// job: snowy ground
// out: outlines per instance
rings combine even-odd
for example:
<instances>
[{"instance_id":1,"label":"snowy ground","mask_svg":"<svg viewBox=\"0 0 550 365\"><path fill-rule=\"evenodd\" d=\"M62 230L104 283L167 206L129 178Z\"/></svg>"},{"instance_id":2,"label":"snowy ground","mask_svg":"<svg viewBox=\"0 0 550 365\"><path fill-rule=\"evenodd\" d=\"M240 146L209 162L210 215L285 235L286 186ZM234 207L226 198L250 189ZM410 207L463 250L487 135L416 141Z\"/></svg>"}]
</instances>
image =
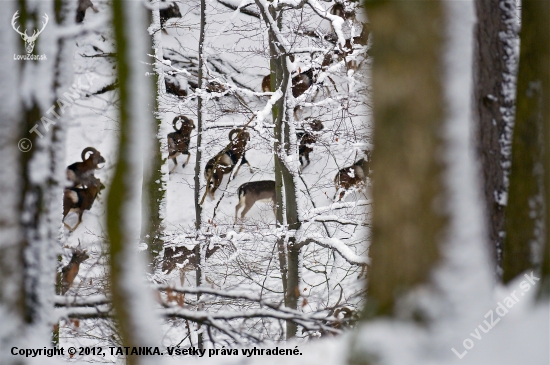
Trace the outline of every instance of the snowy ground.
<instances>
[{"instance_id":1,"label":"snowy ground","mask_svg":"<svg viewBox=\"0 0 550 365\"><path fill-rule=\"evenodd\" d=\"M356 89L364 88L365 76L357 74L355 83L347 84L350 80L342 67L334 71L338 91L323 89L316 101L325 100L318 106L305 108L298 117L313 117L323 121L324 128L311 156L311 163L303 172L297 183L302 219L306 220L300 234L332 238L351 249L350 254L361 255L365 253L368 228L362 224L369 209L368 198L363 191L352 192L344 198L346 202L365 201L365 206L331 209L335 192L333 180L337 171L359 159L367 145L363 142L370 131L364 116L368 113ZM276 232L273 212L269 204L259 203L248 213L243 223L234 226L237 187L246 181L273 179L272 130L269 119L262 124L252 123L250 127L251 138L246 155L252 167L243 166L234 180L224 179L213 201L207 197L203 206L204 229L221 237L227 247L219 251L206 263L205 275L212 288L260 294L264 300L278 302L282 299L280 275L275 247ZM116 121L117 93L110 91L93 97L82 99L68 111L70 116L66 165L78 161L83 148L92 146L99 150L108 162L95 174L107 186L91 210L84 213L82 224L72 233L64 229L65 263L70 259L70 247L81 245L88 250L90 258L81 265L80 273L68 294L77 298L102 294L108 285L105 275L105 202L114 169L118 126ZM229 9L212 2L208 8L207 53L211 65L217 65L227 73L221 81L232 81L249 89L243 99L252 111L262 110L270 96L260 94L261 78L269 73L266 50L265 29L253 29L247 15L233 14ZM311 243L303 252L302 259L308 268L302 270L301 303L303 312L318 311L336 304L356 307L361 301L362 280L357 279L361 267L347 264L343 258ZM178 157L179 165L169 177L167 203L166 235L168 244L194 246L190 234L195 217L193 196L196 136L196 129L191 142L192 156L185 168L181 167L185 157ZM162 34L164 57L171 60L171 66L164 70L183 69L196 63L199 13L195 2L179 3L183 18L168 21L168 34ZM207 103L206 131L203 135L203 164L228 144L228 134L232 127L242 125L249 120L250 112L244 112L234 96L225 96ZM112 57L83 57L113 51L110 31L87 34L78 39L74 65L76 78L94 74L90 90L97 91L114 81ZM111 329L85 320L61 327L61 344L68 343L90 346L104 346L114 344L109 338ZM160 108L166 134L172 131L171 122L176 115L182 114L196 120L196 100L182 100L167 94L162 97ZM188 330L181 320L166 322L163 346L178 344ZM280 326L268 321L251 326L248 330L276 338ZM88 11L85 22L99 22L109 15L106 2L97 1L98 14ZM159 283L179 284L180 276L176 269L167 276L157 269L151 279ZM214 311L233 308L233 303L215 301L206 305L205 310ZM354 224L321 223L311 221L315 216L327 219L345 218ZM348 96L351 109L345 111L336 100ZM186 285L195 286L194 273L186 274ZM308 53L295 66L300 68L309 62ZM328 23L324 21L310 26L328 29ZM76 216L68 215L67 221L71 226L76 222ZM187 81L181 74L176 77L183 86ZM209 77L221 77L219 72Z\"/></svg>"}]
</instances>

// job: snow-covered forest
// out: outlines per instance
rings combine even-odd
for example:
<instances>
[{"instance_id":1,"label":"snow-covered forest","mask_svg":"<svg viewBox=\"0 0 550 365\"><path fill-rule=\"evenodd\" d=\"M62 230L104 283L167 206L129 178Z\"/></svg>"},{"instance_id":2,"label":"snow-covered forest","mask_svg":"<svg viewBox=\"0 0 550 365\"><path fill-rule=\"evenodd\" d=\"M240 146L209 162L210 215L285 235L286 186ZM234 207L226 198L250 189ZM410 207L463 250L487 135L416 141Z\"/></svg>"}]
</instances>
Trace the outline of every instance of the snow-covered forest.
<instances>
[{"instance_id":1,"label":"snow-covered forest","mask_svg":"<svg viewBox=\"0 0 550 365\"><path fill-rule=\"evenodd\" d=\"M0 363L189 363L412 364L550 364L550 2L537 0L408 1L370 0L5 0L0 15L1 138L0 223Z\"/></svg>"}]
</instances>

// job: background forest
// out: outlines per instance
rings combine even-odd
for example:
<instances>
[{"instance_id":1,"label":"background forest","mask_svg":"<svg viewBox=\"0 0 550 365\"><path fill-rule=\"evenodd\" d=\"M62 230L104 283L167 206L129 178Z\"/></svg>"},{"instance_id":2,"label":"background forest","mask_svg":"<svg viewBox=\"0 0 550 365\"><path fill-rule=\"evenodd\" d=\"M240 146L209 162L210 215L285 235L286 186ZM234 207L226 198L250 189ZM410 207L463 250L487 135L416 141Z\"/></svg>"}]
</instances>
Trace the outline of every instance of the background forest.
<instances>
[{"instance_id":1,"label":"background forest","mask_svg":"<svg viewBox=\"0 0 550 365\"><path fill-rule=\"evenodd\" d=\"M550 106L550 2L537 0L434 1L258 0L113 1L109 0L8 0L0 12L1 179L0 184L0 359L1 364L96 362L139 364L176 362L342 364L548 364L550 360ZM82 353L49 357L19 357L13 348L88 348ZM158 347L164 355L140 356L109 351L109 347ZM242 349L298 349L300 356L245 355ZM174 350L204 349L214 356L199 358L174 356Z\"/></svg>"}]
</instances>

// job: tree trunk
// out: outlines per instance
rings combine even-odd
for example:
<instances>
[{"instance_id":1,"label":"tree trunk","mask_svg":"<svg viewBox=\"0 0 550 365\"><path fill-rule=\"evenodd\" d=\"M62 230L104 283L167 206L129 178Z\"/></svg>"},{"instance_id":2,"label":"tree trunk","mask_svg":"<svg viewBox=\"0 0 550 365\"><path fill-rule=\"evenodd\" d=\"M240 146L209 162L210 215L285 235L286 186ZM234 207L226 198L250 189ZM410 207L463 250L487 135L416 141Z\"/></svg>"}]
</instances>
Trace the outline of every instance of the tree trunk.
<instances>
[{"instance_id":1,"label":"tree trunk","mask_svg":"<svg viewBox=\"0 0 550 365\"><path fill-rule=\"evenodd\" d=\"M18 142L22 136L26 136L27 131L22 131L22 105L20 95L20 75L10 67L1 67L0 72L0 78L3 87L0 91L0 97L3 102L0 104L2 139L0 150L0 173L2 177L0 181L0 193L3 197L0 201L0 234L2 238L0 242L0 324L0 362L7 365L22 364L21 359L11 355L10 350L13 346L20 346L25 330L24 305L25 301L23 261L24 237L23 227L20 218L22 214L22 202L21 178L24 167L23 162L23 154L18 147ZM6 2L3 10L0 14L0 64L9 66L13 61L13 54L20 53L20 39L9 25L11 18L17 9L16 2Z\"/></svg>"},{"instance_id":2,"label":"tree trunk","mask_svg":"<svg viewBox=\"0 0 550 365\"><path fill-rule=\"evenodd\" d=\"M166 216L166 192L168 177L167 159L162 156L167 153L167 148L166 135L162 126L162 119L159 113L159 106L162 94L165 89L162 65L157 61L153 60L154 76L153 80L156 91L151 102L156 112L155 125L156 135L152 136L150 152L148 155L150 160L150 171L144 171L149 176L144 180L143 189L143 199L145 203L144 216L142 220L143 227L142 232L142 240L148 244L149 252L153 261L157 258L164 246L164 239L163 235L164 227L164 219ZM162 59L163 55L160 27L160 15L158 9L154 9L151 13L151 28L153 48L157 59Z\"/></svg>"},{"instance_id":3,"label":"tree trunk","mask_svg":"<svg viewBox=\"0 0 550 365\"><path fill-rule=\"evenodd\" d=\"M514 108L515 100L513 91L515 87L514 81L517 70L517 60L515 52L518 40L517 12L515 0L476 0L476 9L478 21L475 30L475 35L474 108L473 114L477 125L477 149L481 165L490 247L496 262L500 263L504 230L504 216L507 192L510 161L511 133L513 126Z\"/></svg>"},{"instance_id":4,"label":"tree trunk","mask_svg":"<svg viewBox=\"0 0 550 365\"><path fill-rule=\"evenodd\" d=\"M549 82L550 47L549 38L550 17L548 1L524 0L522 4L522 28L520 34L520 55L517 90L516 117L512 142L512 160L508 206L506 212L506 237L504 241L502 261L503 281L507 283L526 270L539 263L544 241L548 242L548 205L544 203L545 190L549 192L547 179L548 161L548 100L550 95Z\"/></svg>"},{"instance_id":5,"label":"tree trunk","mask_svg":"<svg viewBox=\"0 0 550 365\"><path fill-rule=\"evenodd\" d=\"M367 9L373 29L375 41L372 50L373 61L374 148L372 160L373 199L372 232L372 242L368 252L373 262L368 274L369 280L365 313L366 317L383 316L393 316L396 300L410 290L426 282L440 255L438 246L448 219L444 211L442 169L442 163L438 155L443 146L441 134L444 102L441 81L442 71L442 37L444 33L440 1L420 2L403 2L379 1L374 3L367 2Z\"/></svg>"},{"instance_id":6,"label":"tree trunk","mask_svg":"<svg viewBox=\"0 0 550 365\"><path fill-rule=\"evenodd\" d=\"M194 193L195 199L196 217L195 221L196 237L198 239L202 236L201 232L202 224L202 207L199 202L200 196L201 181L202 143L202 137L203 123L205 115L205 105L201 92L198 96L197 117L197 141L196 154L195 177L194 176L195 188ZM198 85L198 89L201 91L204 85L205 65L204 50L206 19L206 0L201 0L200 5L200 23L199 46ZM198 244L195 247L195 254L197 258L196 281L196 287L202 286L202 281L203 277L202 266L205 256L205 247L201 247L200 241L197 240ZM198 349L204 349L203 333L198 333ZM200 298L200 293L197 293L197 302ZM198 310L202 309L202 305L200 305ZM200 328L200 323L197 327Z\"/></svg>"},{"instance_id":7,"label":"tree trunk","mask_svg":"<svg viewBox=\"0 0 550 365\"><path fill-rule=\"evenodd\" d=\"M283 156L293 153L296 154L296 148L292 149L290 141L290 114L287 108L288 91L290 87L290 72L288 71L286 50L282 46L282 42L278 40L275 30L270 28L276 18L278 30L282 30L282 14L277 14L272 5L267 9L256 0L262 17L268 29L270 44L271 67L272 77L271 83L279 86L282 93L281 98L274 104L272 112L275 126L274 158L275 162L276 202L277 206L276 215L278 225L283 224L283 212L285 212L289 232L288 239L288 250L285 246L285 237L280 237L277 242L283 286L285 307L297 310L297 303L299 296L299 261L300 249L296 242L295 233L300 227L300 222L298 216L298 209L294 177L291 172L285 164ZM296 336L297 326L293 321L286 321L286 339Z\"/></svg>"},{"instance_id":8,"label":"tree trunk","mask_svg":"<svg viewBox=\"0 0 550 365\"><path fill-rule=\"evenodd\" d=\"M65 150L67 128L66 121L61 119L52 127L52 141L50 151L52 158L50 169L52 178L51 181L51 188L53 195L50 208L49 207L52 236L54 237L62 227L60 220L63 210L63 201L62 199L64 188L66 184L66 175L64 162L66 155L66 148ZM72 67L75 41L71 38L59 38L57 41L57 53L55 61L53 88L57 99L62 98L62 93L70 88L73 80L73 71ZM76 12L76 3L68 0L60 0L60 6L55 6L55 11L56 23L60 26L71 26L74 22L73 14ZM59 323L55 323L52 335L52 342L55 346L59 346ZM61 248L57 240L54 252L58 253ZM61 262L61 255L58 255L57 265ZM56 287L56 293L60 294L59 289ZM59 288L60 281L55 285Z\"/></svg>"},{"instance_id":9,"label":"tree trunk","mask_svg":"<svg viewBox=\"0 0 550 365\"><path fill-rule=\"evenodd\" d=\"M53 67L46 62L30 62L20 65L20 85L30 85L20 95L24 100L23 120L20 124L22 135L32 147L21 156L23 162L21 187L23 191L22 212L19 216L24 228L24 236L25 314L27 323L32 324L38 337L47 338L50 334L56 271L61 212L64 178L64 166L58 162L64 161L64 128L62 118L64 112L56 98L71 82L67 75L71 72L72 53L66 49L70 40L58 39L55 30L41 35L34 48L34 54L46 54L54 59ZM17 22L24 24L34 24L35 28L40 29L46 21L44 15L55 9L53 1L34 3L21 0L19 4L20 17ZM49 26L55 29L70 23L61 16L64 8L57 11ZM36 75L40 75L43 84L35 82ZM46 94L42 89L46 87L52 92ZM24 53L21 47L17 53ZM64 103L71 105L70 99Z\"/></svg>"},{"instance_id":10,"label":"tree trunk","mask_svg":"<svg viewBox=\"0 0 550 365\"><path fill-rule=\"evenodd\" d=\"M137 252L137 242L140 232L140 205L139 197L142 186L147 185L147 181L141 182L144 171L142 149L147 140L148 128L153 125L151 113L147 106L152 93L150 81L145 78L146 68L144 64L150 47L147 43L149 37L141 25L146 24L145 8L139 2L126 2L114 1L113 6L114 34L117 51L116 59L120 89L120 132L119 155L114 176L107 200L107 227L110 243L110 268L112 300L118 326L124 346L136 347L143 346L158 346L160 335L156 326L157 320L154 314L154 303L149 291L142 283L145 279L146 267L141 253ZM145 356L129 355L126 360L128 364L158 363L158 359Z\"/></svg>"}]
</instances>

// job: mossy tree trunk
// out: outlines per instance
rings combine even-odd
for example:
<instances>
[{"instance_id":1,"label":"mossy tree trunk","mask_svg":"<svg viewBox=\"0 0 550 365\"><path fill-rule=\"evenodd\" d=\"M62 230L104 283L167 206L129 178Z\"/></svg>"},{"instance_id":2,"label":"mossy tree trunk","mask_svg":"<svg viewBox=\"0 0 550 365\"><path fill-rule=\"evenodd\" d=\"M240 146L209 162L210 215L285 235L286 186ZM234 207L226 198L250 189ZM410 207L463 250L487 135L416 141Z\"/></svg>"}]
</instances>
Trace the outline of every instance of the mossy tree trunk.
<instances>
[{"instance_id":1,"label":"mossy tree trunk","mask_svg":"<svg viewBox=\"0 0 550 365\"><path fill-rule=\"evenodd\" d=\"M154 129L156 133L151 135L151 148L146 157L150 162L150 171L146 171L148 175L143 184L144 211L142 234L142 241L148 244L148 250L154 266L160 253L163 249L164 243L164 238L163 234L165 226L167 189L168 173L167 159L162 156L167 153L167 138L162 125L162 119L158 109L161 98L165 91L162 63L151 58L153 66L152 79L156 93L152 95L151 103L155 111ZM159 4L152 4L153 8L150 14L149 22L151 23L150 31L154 53L157 59L162 59L163 55L160 25L160 16L158 8Z\"/></svg>"},{"instance_id":2,"label":"mossy tree trunk","mask_svg":"<svg viewBox=\"0 0 550 365\"><path fill-rule=\"evenodd\" d=\"M144 63L150 50L150 38L146 31L147 15L141 3L114 1L113 6L113 16L115 40L117 50L116 62L120 87L120 110L119 114L120 130L118 158L114 175L107 199L107 230L110 246L110 272L112 300L117 324L124 346L134 347L158 345L157 331L151 294L142 283L145 279L145 260L140 256L148 253L138 253L137 245L141 227L140 214L141 202L139 198L141 189L149 184L143 174L147 169L143 164L142 148L151 132L150 127L154 125L150 103L153 84L145 78L146 67ZM127 365L151 363L159 360L143 356L130 355L126 359Z\"/></svg>"},{"instance_id":3,"label":"mossy tree trunk","mask_svg":"<svg viewBox=\"0 0 550 365\"><path fill-rule=\"evenodd\" d=\"M520 33L520 55L517 90L516 115L512 143L512 161L508 204L506 212L506 237L504 241L502 259L503 281L507 283L526 270L534 268L540 258L533 257L535 252L541 253L542 245L548 244L550 235L548 194L550 196L549 161L549 118L550 76L549 72L550 62L550 43L549 30L550 24L549 1L525 0L522 3L522 27ZM544 267L548 271L547 262Z\"/></svg>"},{"instance_id":4,"label":"mossy tree trunk","mask_svg":"<svg viewBox=\"0 0 550 365\"><path fill-rule=\"evenodd\" d=\"M373 200L372 231L372 242L369 249L372 265L368 273L368 289L365 313L366 317L393 316L396 301L412 289L426 283L440 255L438 244L442 237L447 220L443 205L443 168L441 160L438 156L443 146L441 134L443 125L442 52L442 36L444 32L440 1L367 1L366 6L373 29L374 41L372 50L373 62L374 147L372 160Z\"/></svg>"},{"instance_id":5,"label":"mossy tree trunk","mask_svg":"<svg viewBox=\"0 0 550 365\"><path fill-rule=\"evenodd\" d=\"M282 28L283 16L282 11L278 13L272 6L265 8L260 2L256 1L262 18L268 28L270 53L271 83L272 91L280 88L282 95L273 106L272 113L275 126L274 132L275 136L274 149L276 196L276 219L279 227L284 224L286 217L286 222L289 233L286 237L279 237L277 243L280 267L282 279L285 307L297 310L299 294L299 263L300 247L296 245L295 232L301 227L298 215L298 208L294 176L285 164L283 156L298 152L295 147L291 144L290 131L291 114L287 107L288 92L290 88L291 78L287 65L287 50L283 46L282 40L278 39ZM293 321L286 321L286 339L296 336L297 326ZM276 25L277 29L272 29L272 25Z\"/></svg>"}]
</instances>

